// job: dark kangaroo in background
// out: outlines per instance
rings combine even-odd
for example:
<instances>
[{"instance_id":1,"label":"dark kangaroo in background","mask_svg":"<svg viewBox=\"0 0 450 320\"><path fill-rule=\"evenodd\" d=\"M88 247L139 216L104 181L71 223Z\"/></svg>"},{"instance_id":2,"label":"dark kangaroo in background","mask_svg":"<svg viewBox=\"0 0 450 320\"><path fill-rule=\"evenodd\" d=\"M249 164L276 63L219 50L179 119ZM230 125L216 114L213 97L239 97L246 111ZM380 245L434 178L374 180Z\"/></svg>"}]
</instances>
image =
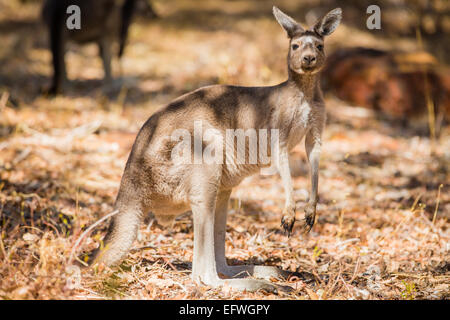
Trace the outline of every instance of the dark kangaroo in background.
<instances>
[{"instance_id":1,"label":"dark kangaroo in background","mask_svg":"<svg viewBox=\"0 0 450 320\"><path fill-rule=\"evenodd\" d=\"M103 63L105 75L104 79L106 83L112 79L111 66L111 61L113 56L112 49L113 42L118 41L119 45L118 56L119 58L123 55L129 28L135 8L136 0L46 0L43 7L42 12L43 19L48 28L50 47L52 54L52 60L54 73L52 83L48 93L53 94L60 93L67 76L64 57L65 55L65 46L67 41L74 41L80 43L97 42ZM65 24L70 15L67 12L67 8L72 5L76 5L80 7L81 13L81 29L69 30Z\"/></svg>"},{"instance_id":2,"label":"dark kangaroo in background","mask_svg":"<svg viewBox=\"0 0 450 320\"><path fill-rule=\"evenodd\" d=\"M305 208L304 227L308 230L314 225L318 195L318 175L321 144L321 134L325 124L325 108L319 82L319 73L325 62L324 37L330 35L339 25L341 18L341 8L330 11L312 27L306 30L293 19L274 7L273 12L277 20L289 36L288 79L279 85L264 87L246 87L219 85L204 87L182 96L151 116L138 133L124 171L115 205L118 212L113 219L106 237L104 248L97 250L94 262L102 262L109 265L119 262L127 253L135 240L142 216L151 211L162 225L166 225L178 215L191 210L193 215L194 239L192 278L197 283L217 287L226 283L234 289L254 291L260 289L273 291L277 288L268 281L238 278L249 274L256 278L284 277L287 273L272 266L254 266L250 265L228 266L225 256L225 239L228 204L232 188L236 186L246 177L269 165L258 160L257 164L239 163L232 154L224 154L227 160L219 163L184 164L176 163L171 156L175 145L168 140L175 130L183 129L190 137L194 136L194 146L188 155L195 158L195 122L201 121L204 128L213 128L218 136L225 136L228 129L257 130L279 130L279 149L276 160L271 159L280 173L286 196L282 220L282 227L290 233L294 225L296 208L288 159L289 151L305 137L306 153L310 164L311 184L310 199Z\"/></svg>"}]
</instances>

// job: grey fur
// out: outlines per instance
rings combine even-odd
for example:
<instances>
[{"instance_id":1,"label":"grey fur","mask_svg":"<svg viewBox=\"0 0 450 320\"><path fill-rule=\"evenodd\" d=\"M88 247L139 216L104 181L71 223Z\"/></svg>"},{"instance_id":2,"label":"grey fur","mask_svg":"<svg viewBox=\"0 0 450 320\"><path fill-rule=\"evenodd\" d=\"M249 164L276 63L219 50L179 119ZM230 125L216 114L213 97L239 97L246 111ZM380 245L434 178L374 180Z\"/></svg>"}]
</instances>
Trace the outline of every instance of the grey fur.
<instances>
[{"instance_id":1,"label":"grey fur","mask_svg":"<svg viewBox=\"0 0 450 320\"><path fill-rule=\"evenodd\" d=\"M149 118L139 132L126 165L115 205L120 213L114 217L105 240L106 248L97 253L95 261L110 265L118 262L126 255L136 237L141 217L150 211L165 224L179 214L192 210L194 223L194 251L192 275L194 281L214 287L222 285L226 282L233 288L252 291L260 289L276 290L275 286L267 281L252 279L229 279L244 272L257 278L282 277L286 273L273 267L257 266L227 266L225 258L225 239L227 208L231 190L246 177L257 172L264 165L258 164L240 164L234 163L177 165L172 162L170 156L173 145L167 139L175 129L186 129L193 134L194 121L200 121L224 134L226 129L280 129L280 158L277 165L286 193L286 201L282 219L282 227L290 233L294 224L296 211L288 158L289 151L306 136L305 143L311 171L311 196L305 210L304 228L310 229L314 223L318 198L318 173L322 131L325 124L325 108L319 84L319 72L325 60L324 50L319 49L323 42L322 36L311 34L312 30L294 34L290 39L288 62L289 77L285 82L269 87L246 87L219 85L204 87L180 97ZM283 13L274 7L274 13L282 26L291 30L305 30L298 26L294 26L295 20L289 18L287 24ZM219 277L219 272L230 278L225 280Z\"/></svg>"}]
</instances>

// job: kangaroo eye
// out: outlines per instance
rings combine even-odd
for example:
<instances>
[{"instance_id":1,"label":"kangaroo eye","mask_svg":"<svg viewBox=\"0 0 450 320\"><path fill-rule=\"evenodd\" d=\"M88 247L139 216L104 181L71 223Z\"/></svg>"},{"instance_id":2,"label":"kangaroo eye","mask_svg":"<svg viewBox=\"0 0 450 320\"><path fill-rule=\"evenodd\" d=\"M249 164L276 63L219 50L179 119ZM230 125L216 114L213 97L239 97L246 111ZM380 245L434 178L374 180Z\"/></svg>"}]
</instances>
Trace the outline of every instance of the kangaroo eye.
<instances>
[{"instance_id":1,"label":"kangaroo eye","mask_svg":"<svg viewBox=\"0 0 450 320\"><path fill-rule=\"evenodd\" d=\"M321 51L323 50L323 45L319 44L318 46L317 44L317 49Z\"/></svg>"},{"instance_id":2,"label":"kangaroo eye","mask_svg":"<svg viewBox=\"0 0 450 320\"><path fill-rule=\"evenodd\" d=\"M292 47L293 50L295 50L299 48L299 45L295 44L293 44Z\"/></svg>"}]
</instances>

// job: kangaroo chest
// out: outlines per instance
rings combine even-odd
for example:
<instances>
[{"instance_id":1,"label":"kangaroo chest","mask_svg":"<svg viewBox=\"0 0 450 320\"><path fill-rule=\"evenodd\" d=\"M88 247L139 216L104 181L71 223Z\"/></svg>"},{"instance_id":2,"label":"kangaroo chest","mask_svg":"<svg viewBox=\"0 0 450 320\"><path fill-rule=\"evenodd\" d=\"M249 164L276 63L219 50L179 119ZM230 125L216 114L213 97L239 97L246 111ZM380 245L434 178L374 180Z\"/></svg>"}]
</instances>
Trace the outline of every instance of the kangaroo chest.
<instances>
[{"instance_id":1,"label":"kangaroo chest","mask_svg":"<svg viewBox=\"0 0 450 320\"><path fill-rule=\"evenodd\" d=\"M290 112L291 116L290 127L288 128L287 139L287 144L289 149L291 149L301 142L302 139L312 124L313 119L312 114L313 112L311 103L304 99L301 99L298 103L292 106Z\"/></svg>"}]
</instances>

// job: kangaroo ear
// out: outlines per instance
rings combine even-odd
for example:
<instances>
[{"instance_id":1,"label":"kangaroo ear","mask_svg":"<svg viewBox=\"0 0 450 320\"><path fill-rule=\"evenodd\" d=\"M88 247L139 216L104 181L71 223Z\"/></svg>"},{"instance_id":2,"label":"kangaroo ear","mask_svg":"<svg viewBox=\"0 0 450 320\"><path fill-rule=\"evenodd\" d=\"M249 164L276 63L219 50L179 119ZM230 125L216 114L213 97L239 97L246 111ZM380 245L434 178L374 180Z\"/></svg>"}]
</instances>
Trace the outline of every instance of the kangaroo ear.
<instances>
[{"instance_id":1,"label":"kangaroo ear","mask_svg":"<svg viewBox=\"0 0 450 320\"><path fill-rule=\"evenodd\" d=\"M319 35L323 36L327 36L334 32L335 30L338 26L339 25L342 18L342 12L341 8L336 8L328 13L321 19L317 21L313 28Z\"/></svg>"},{"instance_id":2,"label":"kangaroo ear","mask_svg":"<svg viewBox=\"0 0 450 320\"><path fill-rule=\"evenodd\" d=\"M273 13L275 17L278 22L285 30L290 38L291 38L296 34L302 32L304 32L304 30L299 23L298 23L292 18L284 13L276 7L274 5L273 9Z\"/></svg>"}]
</instances>

